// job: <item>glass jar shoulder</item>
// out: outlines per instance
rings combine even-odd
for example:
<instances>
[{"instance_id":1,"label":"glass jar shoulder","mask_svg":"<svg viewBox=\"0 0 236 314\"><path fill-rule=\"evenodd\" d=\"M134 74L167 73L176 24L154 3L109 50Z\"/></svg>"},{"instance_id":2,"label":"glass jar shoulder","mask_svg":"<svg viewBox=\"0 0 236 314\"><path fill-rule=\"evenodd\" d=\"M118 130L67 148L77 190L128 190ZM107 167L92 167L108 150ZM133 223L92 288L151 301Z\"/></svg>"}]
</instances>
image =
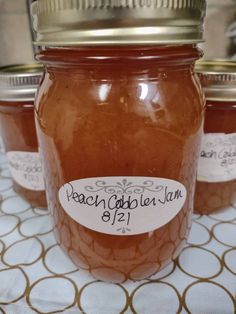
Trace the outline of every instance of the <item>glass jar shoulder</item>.
<instances>
[{"instance_id":1,"label":"glass jar shoulder","mask_svg":"<svg viewBox=\"0 0 236 314\"><path fill-rule=\"evenodd\" d=\"M145 73L130 70L110 69L110 76L100 69L91 69L85 72L78 70L49 70L45 77L40 89L36 105L40 121L45 123L49 127L55 124L65 124L65 118L69 121L71 127L75 122L77 128L79 124L94 123L108 126L126 125L125 128L147 126L155 128L160 128L175 132L180 135L185 135L193 133L201 126L203 117L204 103L202 91L199 83L195 75L188 69L163 69L161 72L155 64L153 68L146 69Z\"/></svg>"},{"instance_id":2,"label":"glass jar shoulder","mask_svg":"<svg viewBox=\"0 0 236 314\"><path fill-rule=\"evenodd\" d=\"M38 147L35 129L34 118L34 106L33 101L19 102L12 102L0 101L0 121L1 135L3 139L6 151L24 151L31 152L38 151Z\"/></svg>"},{"instance_id":3,"label":"glass jar shoulder","mask_svg":"<svg viewBox=\"0 0 236 314\"><path fill-rule=\"evenodd\" d=\"M236 118L236 101L214 101L208 100L207 102L206 109L205 128L204 126L205 132L206 133L235 133L236 131L236 126L235 122Z\"/></svg>"},{"instance_id":4,"label":"glass jar shoulder","mask_svg":"<svg viewBox=\"0 0 236 314\"><path fill-rule=\"evenodd\" d=\"M24 112L33 112L34 108L34 104L33 100L31 101L8 101L0 100L0 113L5 114L17 114L17 115Z\"/></svg>"}]
</instances>

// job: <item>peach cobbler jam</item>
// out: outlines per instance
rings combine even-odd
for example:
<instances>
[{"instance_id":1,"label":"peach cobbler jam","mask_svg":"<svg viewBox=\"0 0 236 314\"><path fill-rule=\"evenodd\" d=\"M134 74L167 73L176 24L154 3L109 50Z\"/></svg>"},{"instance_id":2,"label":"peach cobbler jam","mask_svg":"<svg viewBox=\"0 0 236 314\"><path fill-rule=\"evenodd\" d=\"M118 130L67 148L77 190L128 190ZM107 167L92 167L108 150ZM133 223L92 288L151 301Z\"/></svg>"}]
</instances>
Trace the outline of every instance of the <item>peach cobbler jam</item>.
<instances>
[{"instance_id":1,"label":"peach cobbler jam","mask_svg":"<svg viewBox=\"0 0 236 314\"><path fill-rule=\"evenodd\" d=\"M197 6L189 2L183 7L162 6L155 1L144 1L135 7L128 1L126 6L120 1L108 1L104 6L98 1L81 1L81 6L68 1L66 6L56 6L55 2L38 0L31 9L36 17L37 43L45 46L36 58L44 64L46 71L36 101L36 122L40 148L42 152L49 206L54 220L54 229L57 241L78 266L87 270L98 279L121 283L127 279L137 280L149 277L176 258L184 245L190 228L199 149L203 130L204 98L200 83L194 72L194 63L202 54L195 45L202 39L202 24L205 8L205 1L199 1ZM185 26L187 18L191 27Z\"/></svg>"},{"instance_id":2,"label":"peach cobbler jam","mask_svg":"<svg viewBox=\"0 0 236 314\"><path fill-rule=\"evenodd\" d=\"M36 134L34 116L34 99L36 90L42 75L42 67L38 65L19 65L6 67L0 69L0 118L1 134L9 163L9 167L13 180L14 190L34 206L41 207L46 207L46 202L44 180L41 161L38 150L38 144Z\"/></svg>"},{"instance_id":3,"label":"peach cobbler jam","mask_svg":"<svg viewBox=\"0 0 236 314\"><path fill-rule=\"evenodd\" d=\"M236 63L232 61L217 60L200 62L197 67L202 84L206 94L206 113L204 129L204 134L200 156L198 172L198 180L196 189L195 206L195 211L201 214L209 214L217 210L223 209L231 205L236 202L236 109Z\"/></svg>"}]
</instances>

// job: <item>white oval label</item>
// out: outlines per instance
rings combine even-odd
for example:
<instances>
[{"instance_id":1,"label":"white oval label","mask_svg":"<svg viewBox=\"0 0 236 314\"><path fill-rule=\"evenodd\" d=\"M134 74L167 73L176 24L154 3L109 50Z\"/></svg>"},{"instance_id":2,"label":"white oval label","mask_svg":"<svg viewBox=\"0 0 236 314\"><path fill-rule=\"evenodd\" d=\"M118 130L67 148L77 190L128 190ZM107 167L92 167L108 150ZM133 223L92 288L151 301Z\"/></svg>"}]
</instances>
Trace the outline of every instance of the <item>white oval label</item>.
<instances>
[{"instance_id":1,"label":"white oval label","mask_svg":"<svg viewBox=\"0 0 236 314\"><path fill-rule=\"evenodd\" d=\"M128 177L102 177L98 178L89 178L77 180L67 183L60 188L59 193L59 199L62 206L69 216L82 225L92 230L107 234L120 235L134 235L149 232L158 229L172 220L181 210L185 202L187 194L185 186L176 181L162 178Z\"/></svg>"},{"instance_id":2,"label":"white oval label","mask_svg":"<svg viewBox=\"0 0 236 314\"><path fill-rule=\"evenodd\" d=\"M200 156L198 168L198 174L197 179L201 182L211 182L211 183L232 181L236 179L236 133L229 134L219 133L208 133L203 136Z\"/></svg>"},{"instance_id":3,"label":"white oval label","mask_svg":"<svg viewBox=\"0 0 236 314\"><path fill-rule=\"evenodd\" d=\"M9 166L11 174L13 178L18 184L27 189L35 191L41 191L45 190L44 180L42 166L39 153L37 152L30 152L12 151L6 153L9 162Z\"/></svg>"}]
</instances>

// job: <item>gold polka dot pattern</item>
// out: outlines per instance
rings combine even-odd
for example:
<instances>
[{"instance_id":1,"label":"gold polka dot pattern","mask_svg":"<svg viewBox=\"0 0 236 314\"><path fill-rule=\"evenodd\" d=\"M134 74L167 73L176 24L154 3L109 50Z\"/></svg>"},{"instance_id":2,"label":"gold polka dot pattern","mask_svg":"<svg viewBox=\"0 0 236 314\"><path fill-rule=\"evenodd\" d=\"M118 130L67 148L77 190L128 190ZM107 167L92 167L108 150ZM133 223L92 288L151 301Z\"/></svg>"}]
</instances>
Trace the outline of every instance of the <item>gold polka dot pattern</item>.
<instances>
[{"instance_id":1,"label":"gold polka dot pattern","mask_svg":"<svg viewBox=\"0 0 236 314\"><path fill-rule=\"evenodd\" d=\"M92 243L92 237L81 228L80 237L77 239L76 224L59 216L55 227L62 223L63 232L61 236L70 238L69 247L65 248L69 252L70 258L62 251L57 243L53 234L50 214L38 208L33 208L24 200L13 191L12 182L7 169L5 159L0 155L0 283L0 313L13 314L18 313L31 314L36 313L93 314L146 313L150 314L165 313L199 313L230 314L236 313L235 287L236 277L236 205L208 216L195 215L187 244L178 258L174 259L178 254L175 248L177 243L184 239L186 227L190 228L191 223L186 213L171 222L166 233L161 236L169 238L169 244L162 249L162 238L155 239L159 244L161 254L159 264L148 260L140 266L135 265L129 276L133 281L129 280L117 269L115 264L108 270L114 279L114 283L107 283L96 280L104 277L104 273L109 273L107 268L94 265L90 271L98 279L94 279L87 271L89 255L83 255L83 249L91 248L90 255L95 254L104 260L114 253L96 243ZM77 256L73 251L81 244L80 269L76 267L73 262ZM172 256L172 262L159 272L158 272L167 256ZM132 252L127 252L124 246L122 253L123 262ZM139 281L140 274L145 274L147 279ZM58 242L64 242L58 234ZM56 214L63 215L63 210ZM138 250L143 250L142 243ZM136 253L134 249L134 258Z\"/></svg>"},{"instance_id":2,"label":"gold polka dot pattern","mask_svg":"<svg viewBox=\"0 0 236 314\"><path fill-rule=\"evenodd\" d=\"M214 183L198 182L196 186L195 209L196 212L202 214L210 214L218 209L222 208L227 207L232 203L236 202L236 180L232 180L234 181Z\"/></svg>"}]
</instances>

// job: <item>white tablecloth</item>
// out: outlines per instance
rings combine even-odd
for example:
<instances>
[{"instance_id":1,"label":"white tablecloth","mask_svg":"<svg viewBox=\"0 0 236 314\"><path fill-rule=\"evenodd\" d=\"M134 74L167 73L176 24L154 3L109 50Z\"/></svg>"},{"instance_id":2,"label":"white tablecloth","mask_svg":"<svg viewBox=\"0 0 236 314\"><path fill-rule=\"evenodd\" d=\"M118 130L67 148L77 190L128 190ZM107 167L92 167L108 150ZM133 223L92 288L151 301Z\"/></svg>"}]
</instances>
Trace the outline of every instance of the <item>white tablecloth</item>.
<instances>
[{"instance_id":1,"label":"white tablecloth","mask_svg":"<svg viewBox=\"0 0 236 314\"><path fill-rule=\"evenodd\" d=\"M186 247L178 259L161 272L146 280L139 282L127 282L123 284L110 284L97 281L82 269L77 269L57 245L52 232L51 219L48 212L33 208L13 191L11 180L4 155L0 155L0 289L0 313L15 314L50 313L57 313L116 314L120 313L157 314L189 313L198 314L232 314L236 312L236 206L210 216L194 216L193 227Z\"/></svg>"}]
</instances>

